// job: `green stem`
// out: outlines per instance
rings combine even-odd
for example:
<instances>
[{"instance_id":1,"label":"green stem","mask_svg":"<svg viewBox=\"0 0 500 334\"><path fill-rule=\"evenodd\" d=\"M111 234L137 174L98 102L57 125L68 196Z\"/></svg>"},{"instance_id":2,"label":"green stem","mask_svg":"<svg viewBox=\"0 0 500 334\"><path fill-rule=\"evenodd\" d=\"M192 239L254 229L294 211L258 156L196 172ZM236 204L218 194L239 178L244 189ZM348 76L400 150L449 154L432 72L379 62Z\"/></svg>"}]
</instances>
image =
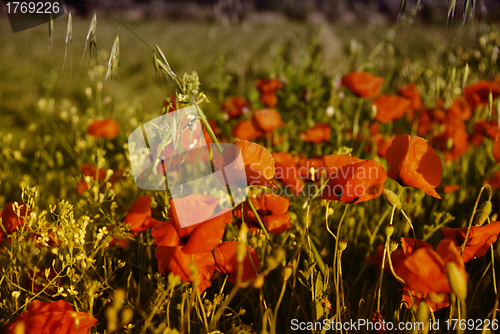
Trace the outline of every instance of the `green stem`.
<instances>
[{"instance_id":1,"label":"green stem","mask_svg":"<svg viewBox=\"0 0 500 334\"><path fill-rule=\"evenodd\" d=\"M247 202L249 205L256 218L268 241L272 248L271 238L265 226L262 221L253 204L250 197L248 197L247 200Z\"/></svg>"}]
</instances>

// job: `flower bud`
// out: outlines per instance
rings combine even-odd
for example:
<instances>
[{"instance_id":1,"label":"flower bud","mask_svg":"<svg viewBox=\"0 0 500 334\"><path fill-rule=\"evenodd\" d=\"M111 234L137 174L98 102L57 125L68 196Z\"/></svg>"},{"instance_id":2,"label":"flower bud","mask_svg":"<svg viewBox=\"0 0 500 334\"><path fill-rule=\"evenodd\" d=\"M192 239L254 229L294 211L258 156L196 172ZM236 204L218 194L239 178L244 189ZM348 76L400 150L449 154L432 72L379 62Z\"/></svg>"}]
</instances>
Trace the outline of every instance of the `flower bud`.
<instances>
[{"instance_id":1,"label":"flower bud","mask_svg":"<svg viewBox=\"0 0 500 334\"><path fill-rule=\"evenodd\" d=\"M392 240L389 244L389 249L390 253L391 253L398 249L399 245L400 244L396 241Z\"/></svg>"},{"instance_id":2,"label":"flower bud","mask_svg":"<svg viewBox=\"0 0 500 334\"><path fill-rule=\"evenodd\" d=\"M492 205L491 201L486 201L482 206L476 213L475 226L482 226L488 218L491 213L492 209Z\"/></svg>"},{"instance_id":3,"label":"flower bud","mask_svg":"<svg viewBox=\"0 0 500 334\"><path fill-rule=\"evenodd\" d=\"M429 299L434 303L438 304L442 302L443 302L446 297L447 296L443 293L436 293L432 292L428 294Z\"/></svg>"},{"instance_id":4,"label":"flower bud","mask_svg":"<svg viewBox=\"0 0 500 334\"><path fill-rule=\"evenodd\" d=\"M392 207L394 207L395 205L397 211L401 210L401 203L397 195L393 192L387 189L384 189L383 192L383 196L388 205L389 205Z\"/></svg>"},{"instance_id":5,"label":"flower bud","mask_svg":"<svg viewBox=\"0 0 500 334\"><path fill-rule=\"evenodd\" d=\"M386 236L389 240L392 235L393 235L394 231L394 225L390 224L389 224L385 226L385 230Z\"/></svg>"},{"instance_id":6,"label":"flower bud","mask_svg":"<svg viewBox=\"0 0 500 334\"><path fill-rule=\"evenodd\" d=\"M429 330L429 317L427 304L424 302L420 302L416 313L416 321L422 323L424 326L423 330L420 333L427 334Z\"/></svg>"},{"instance_id":7,"label":"flower bud","mask_svg":"<svg viewBox=\"0 0 500 334\"><path fill-rule=\"evenodd\" d=\"M451 261L446 264L446 272L449 282L452 291L460 300L465 301L467 294L467 281L463 274L459 269L456 263Z\"/></svg>"},{"instance_id":8,"label":"flower bud","mask_svg":"<svg viewBox=\"0 0 500 334\"><path fill-rule=\"evenodd\" d=\"M259 275L254 279L253 284L253 288L256 289L260 289L263 285L265 280L263 275Z\"/></svg>"},{"instance_id":9,"label":"flower bud","mask_svg":"<svg viewBox=\"0 0 500 334\"><path fill-rule=\"evenodd\" d=\"M283 280L286 281L289 279L293 272L293 267L289 265L288 265L283 268Z\"/></svg>"},{"instance_id":10,"label":"flower bud","mask_svg":"<svg viewBox=\"0 0 500 334\"><path fill-rule=\"evenodd\" d=\"M342 239L340 239L338 243L339 250L342 252L347 248L347 241L346 241Z\"/></svg>"}]
</instances>

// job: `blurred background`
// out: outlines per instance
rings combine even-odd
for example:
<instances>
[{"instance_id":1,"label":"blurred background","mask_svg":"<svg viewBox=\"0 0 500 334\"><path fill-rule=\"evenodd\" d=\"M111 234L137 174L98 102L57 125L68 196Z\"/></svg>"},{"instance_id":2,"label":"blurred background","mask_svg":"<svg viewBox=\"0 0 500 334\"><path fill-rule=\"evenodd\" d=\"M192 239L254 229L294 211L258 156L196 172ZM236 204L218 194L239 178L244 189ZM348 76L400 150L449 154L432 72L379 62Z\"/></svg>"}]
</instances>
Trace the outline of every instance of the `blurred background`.
<instances>
[{"instance_id":1,"label":"blurred background","mask_svg":"<svg viewBox=\"0 0 500 334\"><path fill-rule=\"evenodd\" d=\"M0 6L0 131L13 133L15 138L22 138L27 125L36 120L40 98L52 98L59 103L76 104L79 113L88 112L95 102L90 89L95 85L91 54L95 55L96 64L105 72L114 39L118 34L120 41L118 79L103 79L104 116L120 118L126 108L133 108L138 121L146 120L160 112L164 98L174 93L174 88L165 81L159 83L155 76L151 47L156 43L161 47L174 70L180 75L194 71L199 74L203 90L212 102L204 107L210 118L218 112L223 98L231 95L258 96L253 83L257 78L274 76L278 65L300 66L301 61L314 47L323 76L333 77L351 70L354 62L348 62L349 54L356 53L362 58L369 54L381 41L390 39L395 48L394 59L400 63L407 61L427 61L427 46L439 44L453 46L473 43L475 32L490 24L496 25L500 14L500 0L457 1L456 9L448 16L448 0L406 0L402 9L400 0L154 0L66 0L73 7L72 43L66 43L67 27L67 15L54 19L53 43L49 45L48 24L12 34L4 5ZM86 40L93 13L97 15L95 47L90 51ZM462 19L466 3L473 4L468 13L473 15L464 24ZM375 63L376 72L383 74L385 64Z\"/></svg>"}]
</instances>

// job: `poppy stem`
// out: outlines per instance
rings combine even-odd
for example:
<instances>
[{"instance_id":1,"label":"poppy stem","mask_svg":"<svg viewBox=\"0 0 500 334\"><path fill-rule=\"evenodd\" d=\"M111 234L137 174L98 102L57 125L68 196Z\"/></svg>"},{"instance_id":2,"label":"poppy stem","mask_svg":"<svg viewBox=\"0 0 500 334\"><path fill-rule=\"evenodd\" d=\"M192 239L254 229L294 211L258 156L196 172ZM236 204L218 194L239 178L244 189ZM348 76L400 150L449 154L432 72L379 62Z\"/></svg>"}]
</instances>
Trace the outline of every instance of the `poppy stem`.
<instances>
[{"instance_id":1,"label":"poppy stem","mask_svg":"<svg viewBox=\"0 0 500 334\"><path fill-rule=\"evenodd\" d=\"M333 266L334 270L334 276L337 295L336 296L336 302L337 307L336 312L340 312L340 297L338 291L338 285L339 283L336 278L337 278L337 274L339 270L338 266L337 265L337 257L339 250L339 244L338 246L340 229L343 221L346 215L349 205L350 204L346 204L344 211L337 228L337 231L335 243L335 249Z\"/></svg>"},{"instance_id":2,"label":"poppy stem","mask_svg":"<svg viewBox=\"0 0 500 334\"><path fill-rule=\"evenodd\" d=\"M472 225L473 221L478 205L480 199L483 192L485 188L488 188L489 192L489 199L488 199L490 202L492 195L492 189L490 185L486 184L481 187L481 188L475 203L473 211L471 216L470 217L464 241L460 249L460 254L462 255L468 240L469 235Z\"/></svg>"},{"instance_id":3,"label":"poppy stem","mask_svg":"<svg viewBox=\"0 0 500 334\"><path fill-rule=\"evenodd\" d=\"M360 114L362 109L363 103L363 99L359 97L357 107L354 117L353 122L353 139L354 141L357 137L359 130L359 122Z\"/></svg>"},{"instance_id":4,"label":"poppy stem","mask_svg":"<svg viewBox=\"0 0 500 334\"><path fill-rule=\"evenodd\" d=\"M257 220L267 239L272 249L273 247L271 238L269 235L267 230L260 217L252 203L250 197L247 198L247 203L248 203Z\"/></svg>"}]
</instances>

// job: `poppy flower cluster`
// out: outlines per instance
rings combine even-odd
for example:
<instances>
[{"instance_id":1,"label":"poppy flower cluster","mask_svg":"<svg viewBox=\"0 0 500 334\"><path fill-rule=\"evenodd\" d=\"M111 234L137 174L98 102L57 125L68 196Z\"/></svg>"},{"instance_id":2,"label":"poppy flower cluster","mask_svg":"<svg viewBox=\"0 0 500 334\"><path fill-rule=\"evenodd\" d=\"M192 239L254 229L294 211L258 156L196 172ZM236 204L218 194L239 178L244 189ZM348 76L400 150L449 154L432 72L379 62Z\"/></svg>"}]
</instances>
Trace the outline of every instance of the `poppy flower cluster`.
<instances>
[{"instance_id":1,"label":"poppy flower cluster","mask_svg":"<svg viewBox=\"0 0 500 334\"><path fill-rule=\"evenodd\" d=\"M277 78L272 79L260 79L256 81L255 86L259 92L261 101L265 106L270 108L275 107L278 103L278 99L275 91L283 87L283 83Z\"/></svg>"},{"instance_id":2,"label":"poppy flower cluster","mask_svg":"<svg viewBox=\"0 0 500 334\"><path fill-rule=\"evenodd\" d=\"M223 267L225 275L229 273L238 266L230 266L237 253L233 253L233 247L226 246L218 249L216 259L212 253L217 247L222 239L226 223L232 222L232 211L227 211L213 218L203 221L198 215L211 216L215 208L213 203L217 204L217 199L208 195L194 194L181 199L177 199L175 205L171 200L171 208L168 221L162 225L152 228L152 233L156 246L155 255L158 261L159 271L164 274L171 272L180 276L183 282L196 282L200 292L204 290L211 285L211 278L215 269ZM185 219L195 219L204 222L198 224L182 228L179 222L178 214L189 215L193 216ZM196 212L183 210L182 201L188 204L195 201L202 206ZM244 277L249 279L249 269L245 269ZM217 259L223 262L216 267ZM196 267L197 271L193 272L191 264ZM258 257L254 264L258 269Z\"/></svg>"}]
</instances>

